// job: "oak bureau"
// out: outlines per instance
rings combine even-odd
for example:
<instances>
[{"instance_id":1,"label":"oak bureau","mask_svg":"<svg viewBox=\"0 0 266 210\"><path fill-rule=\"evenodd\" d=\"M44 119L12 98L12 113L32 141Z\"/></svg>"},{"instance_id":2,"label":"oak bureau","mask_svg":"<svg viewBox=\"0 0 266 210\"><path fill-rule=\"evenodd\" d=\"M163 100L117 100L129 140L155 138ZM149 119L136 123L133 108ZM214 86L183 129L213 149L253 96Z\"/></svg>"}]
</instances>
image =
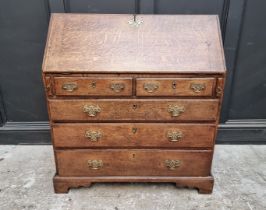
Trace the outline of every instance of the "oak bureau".
<instances>
[{"instance_id":1,"label":"oak bureau","mask_svg":"<svg viewBox=\"0 0 266 210\"><path fill-rule=\"evenodd\" d=\"M96 182L172 182L179 186L198 188L200 193L211 193L214 181L211 172L211 167L215 141L219 119L226 70L221 39L219 21L216 15L137 15L135 22L132 15L84 14L52 14L49 29L43 65L43 78L46 92L56 167L56 174L53 180L55 192L64 194L72 187L88 186Z\"/></svg>"}]
</instances>

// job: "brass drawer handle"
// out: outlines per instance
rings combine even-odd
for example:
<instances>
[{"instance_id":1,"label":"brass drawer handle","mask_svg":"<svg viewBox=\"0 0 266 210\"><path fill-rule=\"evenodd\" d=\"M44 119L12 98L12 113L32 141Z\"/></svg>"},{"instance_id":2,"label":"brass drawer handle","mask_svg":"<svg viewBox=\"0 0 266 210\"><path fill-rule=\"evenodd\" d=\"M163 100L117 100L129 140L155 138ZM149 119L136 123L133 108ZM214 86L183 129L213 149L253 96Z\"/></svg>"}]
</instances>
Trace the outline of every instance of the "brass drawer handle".
<instances>
[{"instance_id":1,"label":"brass drawer handle","mask_svg":"<svg viewBox=\"0 0 266 210\"><path fill-rule=\"evenodd\" d=\"M72 92L78 88L78 87L77 83L66 83L62 85L62 89L69 92Z\"/></svg>"},{"instance_id":2,"label":"brass drawer handle","mask_svg":"<svg viewBox=\"0 0 266 210\"><path fill-rule=\"evenodd\" d=\"M83 112L87 113L89 115L87 116L93 117L97 115L97 113L100 113L101 112L101 108L97 105L84 105L83 108Z\"/></svg>"},{"instance_id":3,"label":"brass drawer handle","mask_svg":"<svg viewBox=\"0 0 266 210\"><path fill-rule=\"evenodd\" d=\"M88 165L91 169L96 170L97 170L103 167L103 161L101 160L88 160Z\"/></svg>"},{"instance_id":4,"label":"brass drawer handle","mask_svg":"<svg viewBox=\"0 0 266 210\"><path fill-rule=\"evenodd\" d=\"M180 167L181 163L181 161L179 160L165 160L165 166L170 170L174 170L179 167Z\"/></svg>"},{"instance_id":5,"label":"brass drawer handle","mask_svg":"<svg viewBox=\"0 0 266 210\"><path fill-rule=\"evenodd\" d=\"M173 142L177 142L181 140L180 139L184 136L183 135L182 131L168 131L167 136L169 140L169 141Z\"/></svg>"},{"instance_id":6,"label":"brass drawer handle","mask_svg":"<svg viewBox=\"0 0 266 210\"><path fill-rule=\"evenodd\" d=\"M159 87L159 85L155 83L144 83L144 87L143 85L144 89L145 90L149 93L152 93L156 91Z\"/></svg>"},{"instance_id":7,"label":"brass drawer handle","mask_svg":"<svg viewBox=\"0 0 266 210\"><path fill-rule=\"evenodd\" d=\"M190 88L196 93L200 93L200 92L205 90L206 86L205 84L193 83L190 85Z\"/></svg>"},{"instance_id":8,"label":"brass drawer handle","mask_svg":"<svg viewBox=\"0 0 266 210\"><path fill-rule=\"evenodd\" d=\"M222 89L219 85L216 90L216 94L217 96L221 96L222 94Z\"/></svg>"},{"instance_id":9,"label":"brass drawer handle","mask_svg":"<svg viewBox=\"0 0 266 210\"><path fill-rule=\"evenodd\" d=\"M185 110L184 106L173 105L169 105L168 108L168 112L171 113L172 118L173 117L177 117L181 115Z\"/></svg>"},{"instance_id":10,"label":"brass drawer handle","mask_svg":"<svg viewBox=\"0 0 266 210\"><path fill-rule=\"evenodd\" d=\"M87 130L85 133L85 137L89 139L91 140L89 141L96 142L97 142L99 138L100 139L102 137L102 133L99 131L93 131Z\"/></svg>"},{"instance_id":11,"label":"brass drawer handle","mask_svg":"<svg viewBox=\"0 0 266 210\"><path fill-rule=\"evenodd\" d=\"M125 86L123 83L114 83L110 85L110 87L114 92L118 93L124 90Z\"/></svg>"}]
</instances>

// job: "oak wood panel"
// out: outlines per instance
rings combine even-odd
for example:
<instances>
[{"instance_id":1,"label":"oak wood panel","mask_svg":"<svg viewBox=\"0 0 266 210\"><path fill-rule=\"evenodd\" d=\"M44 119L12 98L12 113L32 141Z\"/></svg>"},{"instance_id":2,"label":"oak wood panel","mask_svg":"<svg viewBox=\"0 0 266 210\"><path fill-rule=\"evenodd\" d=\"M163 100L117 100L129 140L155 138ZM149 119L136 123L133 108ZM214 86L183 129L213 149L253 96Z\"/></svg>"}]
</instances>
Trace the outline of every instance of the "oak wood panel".
<instances>
[{"instance_id":1,"label":"oak wood panel","mask_svg":"<svg viewBox=\"0 0 266 210\"><path fill-rule=\"evenodd\" d=\"M93 99L95 100L87 99L66 99L62 100L54 99L50 99L48 104L50 108L50 118L55 121L66 120L74 121L72 120L88 121L103 120L107 121L118 120L133 120L144 121L159 120L176 121L180 120L193 121L215 121L218 113L218 105L219 101L215 99L144 99ZM101 109L94 117L90 116L83 111L83 107L87 105L97 107L97 106ZM169 106L176 106L176 105L184 109L183 113L176 117L172 117L172 113L168 113Z\"/></svg>"},{"instance_id":2,"label":"oak wood panel","mask_svg":"<svg viewBox=\"0 0 266 210\"><path fill-rule=\"evenodd\" d=\"M63 95L68 96L66 95L79 96L87 96L85 95L94 96L131 96L132 94L132 78L114 77L115 78L107 77L56 77L54 78L55 84L55 91L56 95ZM67 84L72 84L76 85L76 89L72 91L68 91L63 89L63 86ZM114 86L119 86L120 84L120 88ZM116 90L113 88L117 88Z\"/></svg>"},{"instance_id":3,"label":"oak wood panel","mask_svg":"<svg viewBox=\"0 0 266 210\"><path fill-rule=\"evenodd\" d=\"M136 81L136 95L139 96L212 96L215 79L213 78L144 78L137 78ZM193 85L203 85L204 89L197 91L193 90ZM147 90L148 86L149 85L155 85L158 87L153 90L150 90L152 91Z\"/></svg>"},{"instance_id":4,"label":"oak wood panel","mask_svg":"<svg viewBox=\"0 0 266 210\"><path fill-rule=\"evenodd\" d=\"M67 177L55 175L53 179L54 185L54 189L56 193L67 193L70 187L71 188L86 187L90 187L92 183L99 182L154 182L152 183L161 182L166 182L171 183L169 182L175 183L177 187L181 187L196 188L200 191L198 192L204 194L211 193L213 188L214 180L212 176L206 176L202 177L202 176L195 177L189 176L191 177L179 176L101 176L95 177L97 176L91 177Z\"/></svg>"},{"instance_id":5,"label":"oak wood panel","mask_svg":"<svg viewBox=\"0 0 266 210\"><path fill-rule=\"evenodd\" d=\"M67 123L62 124L53 124L52 127L54 142L54 147L69 148L77 147L82 148L93 148L97 147L104 148L112 148L117 147L122 148L133 147L142 148L157 147L161 148L204 147L212 148L215 129L216 129L215 125L209 124L185 124L149 123L151 124L143 123L77 123L73 124ZM172 139L167 136L174 132L181 132L182 137L176 141L169 141ZM90 135L89 139L84 133L97 132L101 134L95 140Z\"/></svg>"},{"instance_id":6,"label":"oak wood panel","mask_svg":"<svg viewBox=\"0 0 266 210\"><path fill-rule=\"evenodd\" d=\"M196 151L192 150L110 150L88 150L85 149L81 150L55 150L58 167L58 175L61 176L209 176L210 174L212 151L204 150L200 150ZM180 166L172 170L165 166L165 160L177 160L181 161ZM99 169L92 169L88 164L88 160L101 160L103 164Z\"/></svg>"},{"instance_id":7,"label":"oak wood panel","mask_svg":"<svg viewBox=\"0 0 266 210\"><path fill-rule=\"evenodd\" d=\"M118 77L125 78L123 77L136 78L192 78L196 79L201 78L209 78L224 77L225 73L223 72L216 72L218 73L212 72L199 73L187 72L188 73L182 72L157 72L153 73L152 71L144 73L135 72L130 72L124 71L126 72L106 72L108 73L102 72L98 72L93 73L87 72L78 72L80 73L72 72L74 73L69 72L65 72L59 73L61 72L48 73L48 72L43 74L46 75L54 75L54 77L105 77L109 77L111 78L116 77L120 78Z\"/></svg>"},{"instance_id":8,"label":"oak wood panel","mask_svg":"<svg viewBox=\"0 0 266 210\"><path fill-rule=\"evenodd\" d=\"M170 72L179 73L199 72L198 73L225 72L224 58L220 38L218 15L138 15L136 19L144 21L139 27L134 27L127 22L132 19L132 15L100 14L53 14L51 18L50 31L48 38L43 67L43 72L99 72L103 73L110 72L141 72L164 73Z\"/></svg>"},{"instance_id":9,"label":"oak wood panel","mask_svg":"<svg viewBox=\"0 0 266 210\"><path fill-rule=\"evenodd\" d=\"M221 100L223 99L224 89L225 79L223 78L219 78L217 79L216 90L216 96L221 98Z\"/></svg>"}]
</instances>

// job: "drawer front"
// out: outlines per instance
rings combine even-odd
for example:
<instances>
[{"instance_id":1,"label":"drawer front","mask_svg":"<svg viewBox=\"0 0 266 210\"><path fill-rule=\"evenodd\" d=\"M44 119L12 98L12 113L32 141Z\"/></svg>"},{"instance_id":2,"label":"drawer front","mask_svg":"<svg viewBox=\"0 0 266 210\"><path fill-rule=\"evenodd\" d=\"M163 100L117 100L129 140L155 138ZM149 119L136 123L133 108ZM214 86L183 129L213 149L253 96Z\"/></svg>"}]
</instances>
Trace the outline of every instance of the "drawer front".
<instances>
[{"instance_id":1,"label":"drawer front","mask_svg":"<svg viewBox=\"0 0 266 210\"><path fill-rule=\"evenodd\" d=\"M127 99L123 100L117 99L101 99L91 100L87 99L81 100L64 100L50 99L49 102L51 119L57 121L61 120L65 121L70 120L91 121L100 120L110 121L117 120L129 120L144 121L159 120L176 121L180 120L191 121L212 121L216 120L218 112L218 100L214 99L199 100L195 99L169 99L165 100L161 99L156 100L148 99Z\"/></svg>"},{"instance_id":2,"label":"drawer front","mask_svg":"<svg viewBox=\"0 0 266 210\"><path fill-rule=\"evenodd\" d=\"M210 172L212 152L207 150L155 150L111 150L57 150L56 153L58 172L59 175L64 176L208 176Z\"/></svg>"},{"instance_id":3,"label":"drawer front","mask_svg":"<svg viewBox=\"0 0 266 210\"><path fill-rule=\"evenodd\" d=\"M213 91L215 79L213 78L140 78L136 80L136 95L139 96L211 96L213 95Z\"/></svg>"},{"instance_id":4,"label":"drawer front","mask_svg":"<svg viewBox=\"0 0 266 210\"><path fill-rule=\"evenodd\" d=\"M92 148L99 147L106 147L110 148L119 147L123 147L127 148L132 147L144 148L153 147L170 148L193 147L207 147L211 148L213 145L213 140L215 132L215 125L188 124L156 123L145 124L143 123L81 123L69 124L54 124L52 127L55 147L76 147L83 148L88 147Z\"/></svg>"},{"instance_id":5,"label":"drawer front","mask_svg":"<svg viewBox=\"0 0 266 210\"><path fill-rule=\"evenodd\" d=\"M84 96L131 96L132 94L132 79L130 78L100 78L88 77L90 78L82 77L56 77L54 78L55 82L55 89L56 95L61 95Z\"/></svg>"}]
</instances>

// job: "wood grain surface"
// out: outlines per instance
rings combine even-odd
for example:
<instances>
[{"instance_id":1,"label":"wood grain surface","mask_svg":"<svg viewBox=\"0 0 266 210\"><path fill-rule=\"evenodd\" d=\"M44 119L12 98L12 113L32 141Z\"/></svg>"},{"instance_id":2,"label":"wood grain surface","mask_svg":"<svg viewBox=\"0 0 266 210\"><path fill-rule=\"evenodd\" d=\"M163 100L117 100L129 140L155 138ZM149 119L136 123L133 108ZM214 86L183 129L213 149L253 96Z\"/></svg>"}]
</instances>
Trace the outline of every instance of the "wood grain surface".
<instances>
[{"instance_id":1,"label":"wood grain surface","mask_svg":"<svg viewBox=\"0 0 266 210\"><path fill-rule=\"evenodd\" d=\"M55 175L53 179L54 185L54 189L56 193L67 193L70 187L71 188L86 187L90 187L92 183L103 182L154 182L166 182L171 183L169 182L175 183L177 187L197 188L201 194L208 194L212 192L214 183L214 179L213 176L200 176L196 177L188 176L187 177L183 176L98 176L90 177L86 176L82 177L67 177Z\"/></svg>"},{"instance_id":2,"label":"wood grain surface","mask_svg":"<svg viewBox=\"0 0 266 210\"><path fill-rule=\"evenodd\" d=\"M58 175L63 176L209 176L211 164L212 154L212 150L132 150L110 150L112 149L104 150L89 150L84 149L80 150L56 150L56 156L58 167L59 165ZM165 160L177 160L181 161L180 166L172 170L165 166ZM93 169L88 166L88 160L101 160L103 164L99 169Z\"/></svg>"},{"instance_id":3,"label":"wood grain surface","mask_svg":"<svg viewBox=\"0 0 266 210\"><path fill-rule=\"evenodd\" d=\"M209 148L213 147L214 133L216 128L214 124L183 124L161 123L87 123L75 123L73 124L67 123L52 124L52 130L54 141L54 146L64 148L107 148L125 148L129 147L138 148L180 148L184 147L189 148L198 148L202 147ZM85 136L86 132L97 132L101 134L97 141L92 141L94 140ZM170 141L173 140L167 136L174 132L179 132L182 136L176 141Z\"/></svg>"},{"instance_id":4,"label":"wood grain surface","mask_svg":"<svg viewBox=\"0 0 266 210\"><path fill-rule=\"evenodd\" d=\"M136 95L139 96L211 96L213 95L213 91L215 79L213 78L180 78L175 78L137 78L136 81ZM155 85L159 88L157 88L152 91L148 90L144 88L148 85ZM201 85L204 87L202 90L196 91L193 89L193 85Z\"/></svg>"},{"instance_id":5,"label":"wood grain surface","mask_svg":"<svg viewBox=\"0 0 266 210\"><path fill-rule=\"evenodd\" d=\"M220 37L218 16L210 15L138 15L136 19L144 21L139 27L134 27L127 22L132 20L132 15L90 14L53 14L51 19L43 67L44 72L114 72L124 73L127 72L149 72L153 73L178 72L199 72L204 73L225 72L224 57Z\"/></svg>"},{"instance_id":6,"label":"wood grain surface","mask_svg":"<svg viewBox=\"0 0 266 210\"><path fill-rule=\"evenodd\" d=\"M74 120L87 121L103 120L108 121L117 120L122 121L120 120L152 121L178 121L182 120L189 121L215 121L218 113L218 105L219 101L215 99L207 99L203 100L191 99L93 99L67 99L57 100L49 99L50 115L50 119L56 121L65 120L76 121ZM83 111L83 107L87 105L97 107L97 106L102 110L92 117ZM172 113L168 112L169 106L178 106L185 110L179 116L173 117Z\"/></svg>"}]
</instances>

